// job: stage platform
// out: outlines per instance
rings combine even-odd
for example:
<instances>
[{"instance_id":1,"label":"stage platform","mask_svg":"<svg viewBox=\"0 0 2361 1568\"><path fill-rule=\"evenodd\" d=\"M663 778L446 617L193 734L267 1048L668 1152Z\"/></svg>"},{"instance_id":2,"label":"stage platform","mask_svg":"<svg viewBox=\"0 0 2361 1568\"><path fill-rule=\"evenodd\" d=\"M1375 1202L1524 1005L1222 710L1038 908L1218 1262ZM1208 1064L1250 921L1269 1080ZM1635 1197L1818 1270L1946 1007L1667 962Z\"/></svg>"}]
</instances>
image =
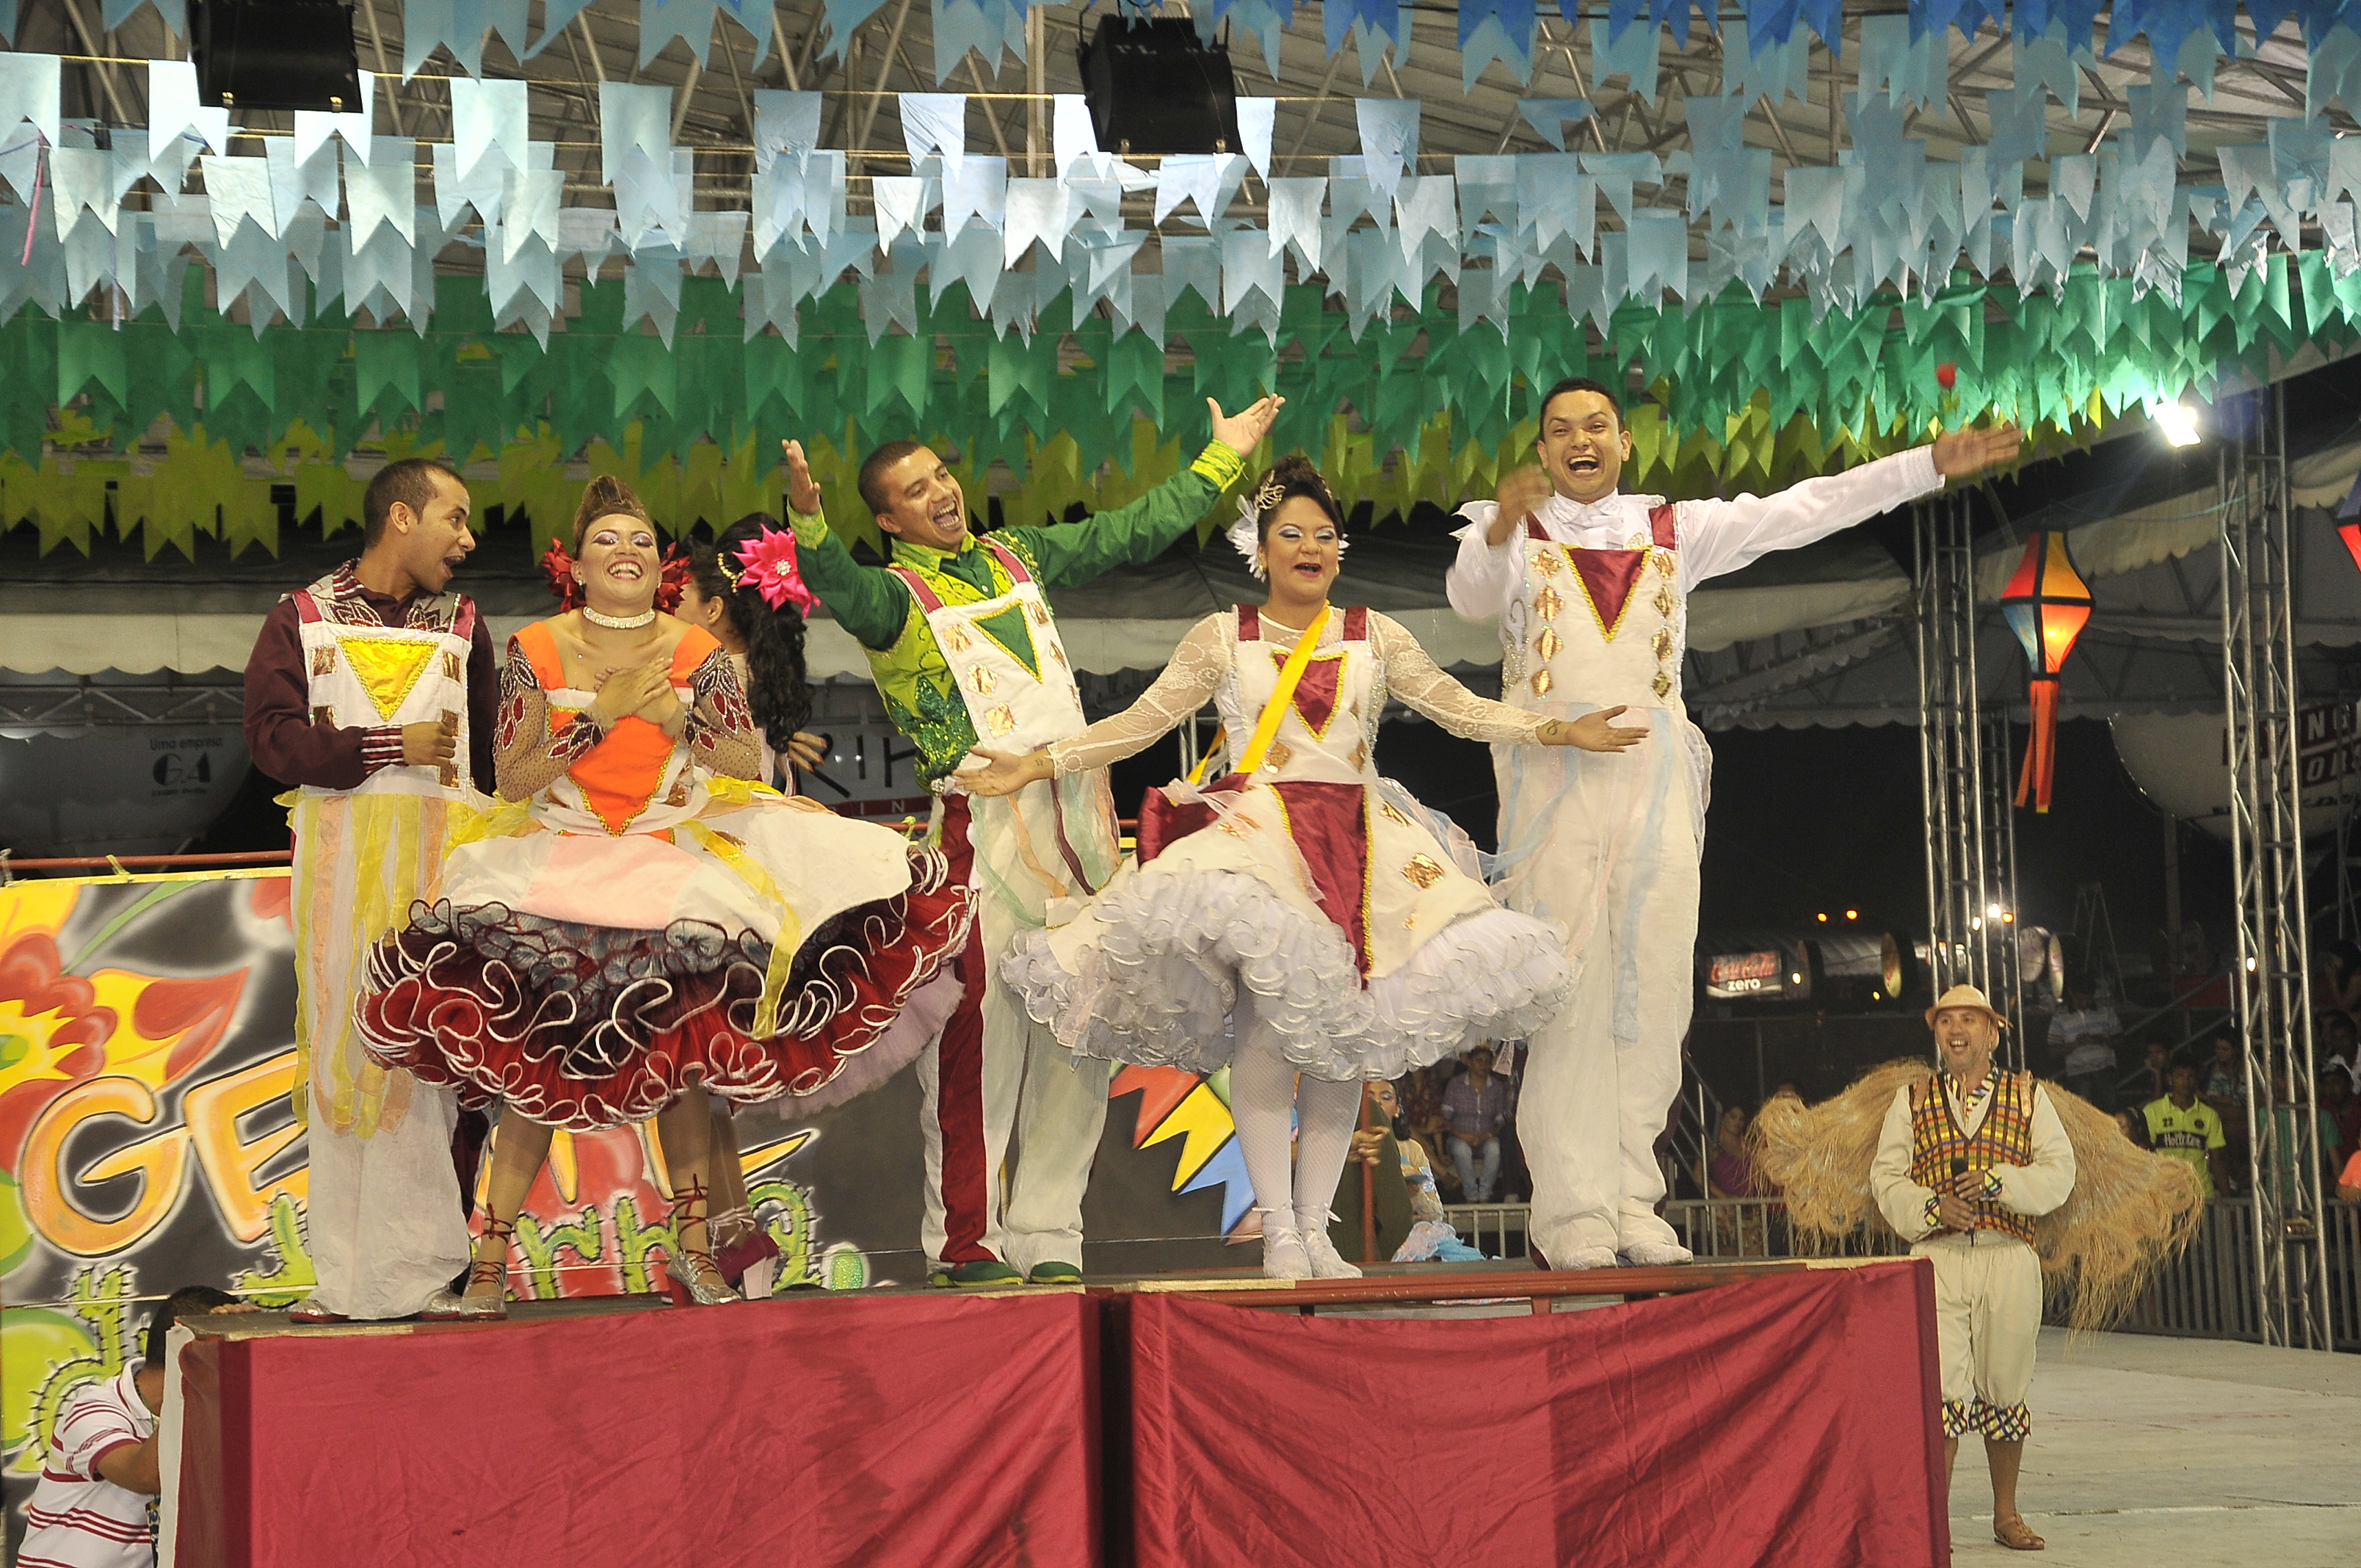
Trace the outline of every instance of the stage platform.
<instances>
[{"instance_id":1,"label":"stage platform","mask_svg":"<svg viewBox=\"0 0 2361 1568\"><path fill-rule=\"evenodd\" d=\"M185 1412L176 1563L183 1565L752 1563L1276 1567L1480 1559L1488 1563L1937 1565L1948 1549L1938 1501L1931 1277L1920 1263L1883 1261L1552 1272L1520 1265L1380 1266L1361 1281L1269 1281L1244 1269L985 1291L801 1292L727 1308L674 1310L653 1296L514 1303L504 1323L294 1326L270 1316L210 1321L181 1359Z\"/></svg>"},{"instance_id":2,"label":"stage platform","mask_svg":"<svg viewBox=\"0 0 2361 1568\"><path fill-rule=\"evenodd\" d=\"M2046 1561L2084 1568L2346 1568L2361 1551L2361 1355L2271 1349L2241 1343L2121 1333L2070 1339L2051 1329L2043 1332L2029 1401L2036 1420L2025 1458L2019 1501L2033 1527L2049 1541ZM1989 1492L1980 1454L1971 1442L1960 1457L1950 1520L1958 1562L1991 1565L2020 1559L1992 1541Z\"/></svg>"}]
</instances>

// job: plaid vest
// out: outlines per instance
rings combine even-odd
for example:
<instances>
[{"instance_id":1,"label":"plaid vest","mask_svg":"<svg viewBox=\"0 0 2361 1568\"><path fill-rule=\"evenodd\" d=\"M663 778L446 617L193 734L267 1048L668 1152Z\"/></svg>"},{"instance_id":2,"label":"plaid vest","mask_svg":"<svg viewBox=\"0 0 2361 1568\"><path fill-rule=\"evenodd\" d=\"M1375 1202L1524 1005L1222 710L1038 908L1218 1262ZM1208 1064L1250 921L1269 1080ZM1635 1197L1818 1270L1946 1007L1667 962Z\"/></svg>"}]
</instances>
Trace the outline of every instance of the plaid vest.
<instances>
[{"instance_id":1,"label":"plaid vest","mask_svg":"<svg viewBox=\"0 0 2361 1568\"><path fill-rule=\"evenodd\" d=\"M1939 1191L1951 1183L1955 1160L1964 1158L1968 1171L2031 1164L2033 1157L2032 1128L2035 1085L2030 1074L1993 1072L1991 1102L1972 1137L1961 1131L1938 1075L1927 1080L1912 1111L1912 1181ZM1996 1199L1971 1199L1976 1228L1999 1230L2030 1245L2034 1237L2034 1219L2007 1210ZM1929 1235L1953 1234L1940 1229Z\"/></svg>"}]
</instances>

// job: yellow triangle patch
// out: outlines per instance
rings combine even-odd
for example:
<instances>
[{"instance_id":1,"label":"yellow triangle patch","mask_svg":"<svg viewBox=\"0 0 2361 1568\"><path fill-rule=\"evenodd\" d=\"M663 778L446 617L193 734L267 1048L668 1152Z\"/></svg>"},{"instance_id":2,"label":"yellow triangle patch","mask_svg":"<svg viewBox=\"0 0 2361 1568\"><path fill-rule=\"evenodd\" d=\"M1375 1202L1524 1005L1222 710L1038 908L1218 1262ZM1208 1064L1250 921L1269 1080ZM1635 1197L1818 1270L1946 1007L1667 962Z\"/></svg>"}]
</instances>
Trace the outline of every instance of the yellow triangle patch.
<instances>
[{"instance_id":1,"label":"yellow triangle patch","mask_svg":"<svg viewBox=\"0 0 2361 1568\"><path fill-rule=\"evenodd\" d=\"M336 641L356 676L368 695L381 719L390 722L402 705L428 666L437 648L437 641L426 639L400 639L339 632Z\"/></svg>"}]
</instances>

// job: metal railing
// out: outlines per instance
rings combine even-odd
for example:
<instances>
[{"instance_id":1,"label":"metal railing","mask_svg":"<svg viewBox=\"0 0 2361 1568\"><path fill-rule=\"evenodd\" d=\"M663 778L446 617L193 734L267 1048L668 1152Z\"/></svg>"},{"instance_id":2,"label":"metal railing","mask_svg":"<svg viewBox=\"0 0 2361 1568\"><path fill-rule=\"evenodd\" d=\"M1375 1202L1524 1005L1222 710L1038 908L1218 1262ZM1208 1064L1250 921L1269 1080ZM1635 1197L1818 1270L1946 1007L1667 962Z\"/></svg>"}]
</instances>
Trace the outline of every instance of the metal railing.
<instances>
[{"instance_id":1,"label":"metal railing","mask_svg":"<svg viewBox=\"0 0 2361 1568\"><path fill-rule=\"evenodd\" d=\"M1529 1253L1527 1235L1530 1204L1518 1202L1445 1205L1444 1215L1462 1241L1490 1257L1525 1257Z\"/></svg>"},{"instance_id":2,"label":"metal railing","mask_svg":"<svg viewBox=\"0 0 2361 1568\"><path fill-rule=\"evenodd\" d=\"M2256 1259L2268 1250L2255 1236L2255 1205L2247 1199L2211 1201L2197 1237L2188 1250L2162 1269L2122 1327L2126 1331L2264 1342L2255 1279ZM2361 1205L2332 1201L2315 1231L2281 1237L2276 1245L2317 1268L2325 1281L2327 1335L2334 1349L2361 1351Z\"/></svg>"}]
</instances>

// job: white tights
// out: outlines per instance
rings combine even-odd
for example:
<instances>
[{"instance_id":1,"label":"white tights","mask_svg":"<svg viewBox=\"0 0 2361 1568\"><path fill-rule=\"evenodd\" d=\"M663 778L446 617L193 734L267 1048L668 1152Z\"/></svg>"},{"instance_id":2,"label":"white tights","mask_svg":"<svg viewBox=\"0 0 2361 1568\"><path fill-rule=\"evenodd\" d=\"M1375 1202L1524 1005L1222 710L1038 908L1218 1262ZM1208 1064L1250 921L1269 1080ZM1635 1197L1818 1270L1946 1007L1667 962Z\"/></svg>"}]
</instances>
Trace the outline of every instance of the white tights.
<instances>
[{"instance_id":1,"label":"white tights","mask_svg":"<svg viewBox=\"0 0 2361 1568\"><path fill-rule=\"evenodd\" d=\"M1268 1231L1292 1226L1307 1232L1326 1230L1332 1202L1348 1155L1363 1088L1358 1081L1337 1082L1303 1076L1281 1053L1273 1032L1259 1017L1252 992L1241 984L1234 1012L1235 1048L1231 1069L1231 1107L1242 1154ZM1291 1108L1297 1114L1295 1158L1290 1179L1290 1143Z\"/></svg>"}]
</instances>

